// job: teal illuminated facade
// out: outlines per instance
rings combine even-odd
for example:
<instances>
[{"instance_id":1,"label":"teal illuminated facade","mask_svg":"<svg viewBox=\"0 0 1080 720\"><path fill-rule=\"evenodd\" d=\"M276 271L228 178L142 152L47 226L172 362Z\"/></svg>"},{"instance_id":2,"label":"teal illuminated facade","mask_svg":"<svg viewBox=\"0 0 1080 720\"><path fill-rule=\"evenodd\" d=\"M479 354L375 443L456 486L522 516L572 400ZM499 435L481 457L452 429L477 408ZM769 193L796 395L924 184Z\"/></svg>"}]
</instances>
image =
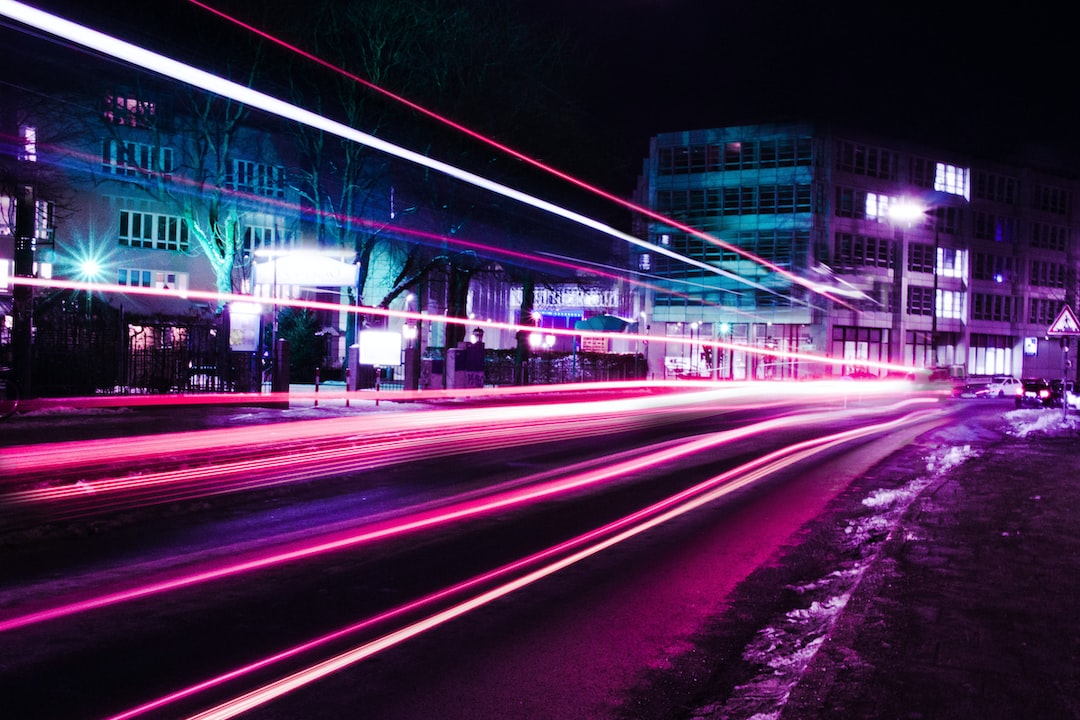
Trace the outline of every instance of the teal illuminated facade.
<instances>
[{"instance_id":1,"label":"teal illuminated facade","mask_svg":"<svg viewBox=\"0 0 1080 720\"><path fill-rule=\"evenodd\" d=\"M668 133L653 138L635 199L675 223L641 219L634 232L654 245L635 254L635 269L649 282L641 303L651 335L680 341L651 343L650 366L655 374L738 379L802 378L845 374L869 367L871 374L886 374L873 363L947 369L955 376L1000 374L1061 377L1063 359L1057 338L1046 338L1049 326L1065 303L1075 308L1077 277L1075 178L1059 172L962 157L957 154L809 124L771 124ZM830 362L813 362L768 355L770 349L827 356ZM712 352L701 340L730 341L756 350ZM919 209L914 217L899 221L896 209L915 204ZM679 223L704 232L720 243L679 229Z\"/></svg>"}]
</instances>

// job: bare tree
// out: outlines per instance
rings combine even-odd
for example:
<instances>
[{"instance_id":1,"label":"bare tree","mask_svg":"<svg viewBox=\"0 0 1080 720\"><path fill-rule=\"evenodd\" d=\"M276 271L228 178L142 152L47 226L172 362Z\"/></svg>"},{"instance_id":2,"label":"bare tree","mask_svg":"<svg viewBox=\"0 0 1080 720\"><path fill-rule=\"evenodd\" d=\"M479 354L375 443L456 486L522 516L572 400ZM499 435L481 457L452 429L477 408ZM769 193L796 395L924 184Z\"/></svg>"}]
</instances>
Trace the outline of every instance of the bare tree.
<instances>
[{"instance_id":1,"label":"bare tree","mask_svg":"<svg viewBox=\"0 0 1080 720\"><path fill-rule=\"evenodd\" d=\"M366 0L346 4L323 0L307 12L306 45L329 63L455 121L505 140L524 137L540 146L538 139L555 137L572 113L554 91L565 60L560 43L518 20L511 3L501 0L431 0L422 4L403 0ZM377 305L386 305L401 293L424 285L429 293L443 291L440 301L452 316L464 318L470 282L481 274L494 272L498 264L471 251L461 253L450 243L418 243L395 232L407 211L409 227L449 238L469 233L484 209L476 191L437 173L394 163L375 152L307 128L297 128L304 165L300 175L303 194L318 213L321 241L354 250L362 269L357 294L363 298L378 244L402 244L401 251L378 251L380 257L398 257L403 263ZM290 71L290 91L295 102L431 157L504 181L521 172L523 167L485 144L340 75L297 61ZM465 334L464 326L447 327L446 346L453 346ZM288 12L288 22L295 24L295 12Z\"/></svg>"}]
</instances>

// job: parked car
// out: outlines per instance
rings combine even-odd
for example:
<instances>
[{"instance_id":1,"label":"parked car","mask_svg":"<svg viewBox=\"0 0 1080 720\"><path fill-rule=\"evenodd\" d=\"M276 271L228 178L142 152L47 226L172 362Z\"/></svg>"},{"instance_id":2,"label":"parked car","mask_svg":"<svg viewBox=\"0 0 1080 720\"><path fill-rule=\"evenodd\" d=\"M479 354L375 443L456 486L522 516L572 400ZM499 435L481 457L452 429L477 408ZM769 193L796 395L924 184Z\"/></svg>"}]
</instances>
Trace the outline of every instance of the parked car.
<instances>
[{"instance_id":1,"label":"parked car","mask_svg":"<svg viewBox=\"0 0 1080 720\"><path fill-rule=\"evenodd\" d=\"M960 386L957 391L957 396L963 398L981 398L986 397L986 390L987 384L984 382L970 382Z\"/></svg>"},{"instance_id":2,"label":"parked car","mask_svg":"<svg viewBox=\"0 0 1080 720\"><path fill-rule=\"evenodd\" d=\"M1053 407L1060 404L1060 390L1056 397L1051 385L1047 380L1035 378L1028 378L1021 381L1016 391L1015 400L1016 408L1023 408L1027 407L1034 408Z\"/></svg>"},{"instance_id":3,"label":"parked car","mask_svg":"<svg viewBox=\"0 0 1080 720\"><path fill-rule=\"evenodd\" d=\"M1074 408L1080 407L1080 399L1074 393L1074 385L1072 381L1052 380L1050 383L1052 403L1054 407L1063 407L1064 404Z\"/></svg>"},{"instance_id":4,"label":"parked car","mask_svg":"<svg viewBox=\"0 0 1080 720\"><path fill-rule=\"evenodd\" d=\"M1011 376L993 376L987 384L982 388L979 397L998 398L1010 397L1016 395L1021 384L1021 381Z\"/></svg>"}]
</instances>

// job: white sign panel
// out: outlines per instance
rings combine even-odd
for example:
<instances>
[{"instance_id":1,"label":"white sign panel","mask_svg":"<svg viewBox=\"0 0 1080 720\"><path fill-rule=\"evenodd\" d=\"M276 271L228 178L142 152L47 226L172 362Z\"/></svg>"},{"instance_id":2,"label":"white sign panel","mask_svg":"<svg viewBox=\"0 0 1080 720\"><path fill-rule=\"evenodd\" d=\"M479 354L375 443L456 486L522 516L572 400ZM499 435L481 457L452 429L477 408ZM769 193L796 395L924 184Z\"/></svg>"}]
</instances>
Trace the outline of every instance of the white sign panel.
<instances>
[{"instance_id":1,"label":"white sign panel","mask_svg":"<svg viewBox=\"0 0 1080 720\"><path fill-rule=\"evenodd\" d=\"M364 330L358 334L359 361L360 365L386 366L396 366L401 364L402 337L400 333L388 331Z\"/></svg>"},{"instance_id":2,"label":"white sign panel","mask_svg":"<svg viewBox=\"0 0 1080 720\"><path fill-rule=\"evenodd\" d=\"M329 257L299 253L295 255L286 255L255 264L255 284L271 287L297 285L332 287L352 286L356 284L360 265L348 263Z\"/></svg>"}]
</instances>

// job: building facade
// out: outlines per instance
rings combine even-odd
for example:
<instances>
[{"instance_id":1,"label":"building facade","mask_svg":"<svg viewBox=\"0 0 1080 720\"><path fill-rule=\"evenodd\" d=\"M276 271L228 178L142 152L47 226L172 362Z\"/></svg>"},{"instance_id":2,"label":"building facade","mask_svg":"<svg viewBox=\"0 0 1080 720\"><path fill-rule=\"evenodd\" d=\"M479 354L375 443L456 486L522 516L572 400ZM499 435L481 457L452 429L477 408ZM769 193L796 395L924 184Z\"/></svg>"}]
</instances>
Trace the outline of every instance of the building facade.
<instances>
[{"instance_id":1,"label":"building facade","mask_svg":"<svg viewBox=\"0 0 1080 720\"><path fill-rule=\"evenodd\" d=\"M1061 377L1065 361L1059 340L1046 332L1064 306L1075 302L1077 286L1077 219L1073 201L1077 180L1063 174L963 157L955 153L806 124L744 126L661 134L652 139L636 200L674 222L653 220L637 228L657 247L669 249L690 261L644 250L635 255L636 270L659 277L659 289L649 290L650 333L679 341L653 344L649 367L694 375L736 379L803 378L864 372L884 376L890 367L947 368L952 376L993 375ZM694 338L751 346L755 351L723 350L715 353ZM827 363L772 356L768 350L827 356Z\"/></svg>"}]
</instances>

